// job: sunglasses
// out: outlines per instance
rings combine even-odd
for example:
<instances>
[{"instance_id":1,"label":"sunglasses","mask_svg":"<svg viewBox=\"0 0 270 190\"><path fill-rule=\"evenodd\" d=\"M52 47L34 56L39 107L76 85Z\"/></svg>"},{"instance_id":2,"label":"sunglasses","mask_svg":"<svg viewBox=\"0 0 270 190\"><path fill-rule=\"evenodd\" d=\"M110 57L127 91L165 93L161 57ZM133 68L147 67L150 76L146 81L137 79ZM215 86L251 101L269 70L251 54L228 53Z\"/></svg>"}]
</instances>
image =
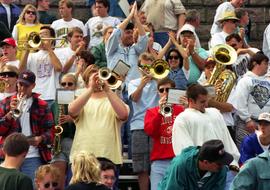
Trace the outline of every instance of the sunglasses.
<instances>
[{"instance_id":1,"label":"sunglasses","mask_svg":"<svg viewBox=\"0 0 270 190\"><path fill-rule=\"evenodd\" d=\"M160 93L164 93L165 90L168 94L169 91L169 88L161 88L158 90Z\"/></svg>"},{"instance_id":2,"label":"sunglasses","mask_svg":"<svg viewBox=\"0 0 270 190\"><path fill-rule=\"evenodd\" d=\"M66 87L66 86L70 87L74 85L74 83L70 82L63 82L62 81L61 86Z\"/></svg>"},{"instance_id":3,"label":"sunglasses","mask_svg":"<svg viewBox=\"0 0 270 190\"><path fill-rule=\"evenodd\" d=\"M30 14L31 12L32 15L36 15L36 12L34 11L28 11L30 10L26 11L26 14Z\"/></svg>"},{"instance_id":4,"label":"sunglasses","mask_svg":"<svg viewBox=\"0 0 270 190\"><path fill-rule=\"evenodd\" d=\"M18 76L17 73L13 72L2 72L4 73L0 73L0 76L5 78L12 77L17 77Z\"/></svg>"},{"instance_id":5,"label":"sunglasses","mask_svg":"<svg viewBox=\"0 0 270 190\"><path fill-rule=\"evenodd\" d=\"M169 56L168 59L175 59L176 60L180 58L177 56Z\"/></svg>"},{"instance_id":6,"label":"sunglasses","mask_svg":"<svg viewBox=\"0 0 270 190\"><path fill-rule=\"evenodd\" d=\"M56 182L48 182L44 184L44 188L47 188L45 189L52 187L57 187L58 185L58 183Z\"/></svg>"}]
</instances>

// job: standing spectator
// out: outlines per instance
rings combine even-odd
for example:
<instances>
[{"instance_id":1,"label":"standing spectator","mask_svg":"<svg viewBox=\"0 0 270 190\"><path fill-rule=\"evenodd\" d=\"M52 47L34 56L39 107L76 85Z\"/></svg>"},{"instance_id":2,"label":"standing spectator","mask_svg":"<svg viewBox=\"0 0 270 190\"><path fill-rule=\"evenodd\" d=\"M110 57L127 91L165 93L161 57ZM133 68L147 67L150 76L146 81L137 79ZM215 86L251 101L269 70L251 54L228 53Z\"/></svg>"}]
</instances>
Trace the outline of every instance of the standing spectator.
<instances>
[{"instance_id":1,"label":"standing spectator","mask_svg":"<svg viewBox=\"0 0 270 190\"><path fill-rule=\"evenodd\" d=\"M38 17L41 24L50 24L57 19L56 18L54 15L50 15L48 12L50 8L50 0L37 0L37 3Z\"/></svg>"},{"instance_id":2,"label":"standing spectator","mask_svg":"<svg viewBox=\"0 0 270 190\"><path fill-rule=\"evenodd\" d=\"M83 40L83 32L79 27L75 27L71 29L70 29L67 35L69 43L68 47L62 48L58 48L56 51L57 56L61 62L62 66L63 66L62 71L63 73L74 72L76 71L76 66L77 59L78 59L81 52L86 49L86 45L84 41Z\"/></svg>"},{"instance_id":3,"label":"standing spectator","mask_svg":"<svg viewBox=\"0 0 270 190\"><path fill-rule=\"evenodd\" d=\"M7 137L3 146L3 150L5 155L5 160L1 163L0 168L0 185L1 189L6 190L20 190L18 189L27 190L33 190L33 187L31 179L27 176L19 171L19 169L24 161L25 157L26 156L29 149L29 144L27 139L25 135L18 133L13 133Z\"/></svg>"},{"instance_id":4,"label":"standing spectator","mask_svg":"<svg viewBox=\"0 0 270 190\"><path fill-rule=\"evenodd\" d=\"M267 73L269 62L268 64L269 58L263 54L259 52L252 57L248 66L249 71L245 74L243 78L239 80L239 81L234 92L234 98L233 105L237 111L236 114L237 115L236 120L236 142L238 147L240 148L240 145L244 137L253 132L258 127L256 122L260 114L264 112L269 112L270 108L270 104L269 100L270 98L269 94L270 88L270 80L264 75Z\"/></svg>"},{"instance_id":5,"label":"standing spectator","mask_svg":"<svg viewBox=\"0 0 270 190\"><path fill-rule=\"evenodd\" d=\"M51 165L47 164L48 165L43 165L38 168L35 173L35 182L36 190L61 190L59 183L60 174L58 170Z\"/></svg>"},{"instance_id":6,"label":"standing spectator","mask_svg":"<svg viewBox=\"0 0 270 190\"><path fill-rule=\"evenodd\" d=\"M95 190L109 190L109 188L104 185L100 183L100 172L101 174L99 161L96 159L94 155L86 152L80 152L76 154L72 160L72 171L73 175L70 184L66 189L67 190L90 190L88 189Z\"/></svg>"},{"instance_id":7,"label":"standing spectator","mask_svg":"<svg viewBox=\"0 0 270 190\"><path fill-rule=\"evenodd\" d=\"M14 1L8 0L0 0L0 22L2 22L8 29L10 33L13 31L13 27L14 27L19 17L20 13L21 12L19 7L12 3Z\"/></svg>"},{"instance_id":8,"label":"standing spectator","mask_svg":"<svg viewBox=\"0 0 270 190\"><path fill-rule=\"evenodd\" d=\"M216 46L217 45L221 44L225 44L226 42L226 40L225 40L227 36L235 32L239 19L235 16L235 12L227 12L229 11L225 12L224 13L222 16L217 22L219 22L221 26L222 30L221 32L216 32L218 33L213 34L210 42L210 48L212 48Z\"/></svg>"},{"instance_id":9,"label":"standing spectator","mask_svg":"<svg viewBox=\"0 0 270 190\"><path fill-rule=\"evenodd\" d=\"M55 21L51 24L51 26L55 31L57 39L58 38L62 38L67 37L67 35L70 29L74 27L79 27L83 32L83 36L86 37L87 33L84 25L81 21L71 17L74 10L74 2L73 4L72 0L60 0L59 3L59 13L61 17L62 18ZM59 44L58 42L57 44ZM66 45L67 47L67 44Z\"/></svg>"},{"instance_id":10,"label":"standing spectator","mask_svg":"<svg viewBox=\"0 0 270 190\"><path fill-rule=\"evenodd\" d=\"M2 52L3 56L1 57L0 58L0 68L1 68L6 65L10 65L14 66L18 68L19 66L19 61L16 57L17 48L16 41L12 38L7 38L2 41L1 41L0 45Z\"/></svg>"},{"instance_id":11,"label":"standing spectator","mask_svg":"<svg viewBox=\"0 0 270 190\"><path fill-rule=\"evenodd\" d=\"M56 94L56 84L58 84L57 72L62 72L62 66L59 60L53 50L53 40L44 40L41 45L38 52L34 53L29 53L29 49L25 51L21 62L20 61L19 70L23 71L26 69L30 70L35 73L37 79L35 84L37 84L33 90L35 92L41 94L40 98L47 101L50 109L54 102ZM54 30L48 26L42 26L39 34L41 38L54 38L55 34Z\"/></svg>"},{"instance_id":12,"label":"standing spectator","mask_svg":"<svg viewBox=\"0 0 270 190\"><path fill-rule=\"evenodd\" d=\"M42 25L39 22L37 15L37 11L36 7L31 4L27 4L24 8L20 16L16 25L15 25L13 30L12 33L13 38L18 42L18 46L21 47L25 47L25 43L29 42L28 41L29 34L32 32L39 32ZM22 50L18 50L17 53L17 58L20 60L22 56Z\"/></svg>"},{"instance_id":13,"label":"standing spectator","mask_svg":"<svg viewBox=\"0 0 270 190\"><path fill-rule=\"evenodd\" d=\"M246 136L243 140L241 144L240 153L240 158L239 162L241 165L245 163L248 160L255 157L260 154L269 149L270 141L269 142L270 130L270 114L266 112L260 114L258 120L258 130L248 136Z\"/></svg>"},{"instance_id":14,"label":"standing spectator","mask_svg":"<svg viewBox=\"0 0 270 190\"><path fill-rule=\"evenodd\" d=\"M200 13L195 9L190 9L192 10L188 10L186 14L185 24L183 25L188 25L188 27L192 28L194 31L195 38L196 40L195 45L196 43L196 48L201 48L201 46L199 38L195 30L197 29L195 28L199 28L200 24ZM179 34L178 36L177 34L177 40L178 38Z\"/></svg>"},{"instance_id":15,"label":"standing spectator","mask_svg":"<svg viewBox=\"0 0 270 190\"><path fill-rule=\"evenodd\" d=\"M68 113L75 119L76 130L71 150L70 157L71 161L80 151L87 151L87 153L92 153L99 157L105 157L111 160L118 165L122 164L121 147L121 141L120 130L123 121L127 120L129 113L128 107L108 86L107 81L101 82L98 76L98 68L94 65L88 66L83 75L84 83L85 81L86 88L82 94L69 104Z\"/></svg>"},{"instance_id":16,"label":"standing spectator","mask_svg":"<svg viewBox=\"0 0 270 190\"><path fill-rule=\"evenodd\" d=\"M266 150L266 151L254 158L247 161L240 171L236 176L231 187L231 190L242 190L240 189L248 190L252 190L256 189L261 190L268 190L270 187L269 180L270 170L268 169L270 166L269 162L270 158L270 154L269 150Z\"/></svg>"},{"instance_id":17,"label":"standing spectator","mask_svg":"<svg viewBox=\"0 0 270 190\"><path fill-rule=\"evenodd\" d=\"M120 20L118 18L112 17L108 15L110 5L109 0L96 0L95 2L96 16L89 19L85 25L85 27L87 31L90 42L89 41L88 48L90 49L95 46L102 42L103 31L106 27L110 26L115 27L120 23Z\"/></svg>"},{"instance_id":18,"label":"standing spectator","mask_svg":"<svg viewBox=\"0 0 270 190\"><path fill-rule=\"evenodd\" d=\"M201 48L196 48L196 40L194 34L194 30L190 27L187 25L186 25L182 27L180 31L180 40L182 47L188 49L187 52L188 50L189 73L190 73L188 81L188 85L193 83L197 83L197 81L199 78L201 74L201 70L202 72L204 68L205 59L206 60L208 56L208 54L205 49Z\"/></svg>"},{"instance_id":19,"label":"standing spectator","mask_svg":"<svg viewBox=\"0 0 270 190\"><path fill-rule=\"evenodd\" d=\"M2 136L2 140L10 134L17 131L21 131L25 135L29 137L28 140L29 140L30 148L22 165L20 169L24 173L31 177L32 181L34 180L34 173L37 168L41 165L50 161L51 157L50 144L52 143L51 134L51 129L54 124L52 114L46 102L38 98L38 94L32 92L35 85L35 76L33 72L29 71L23 71L19 76L17 85L18 87L18 92L16 96L6 98L0 102L0 135ZM14 111L16 108L20 109L20 114L17 116L15 116ZM20 107L17 107L20 101L24 101ZM25 100L20 99L23 97Z\"/></svg>"},{"instance_id":20,"label":"standing spectator","mask_svg":"<svg viewBox=\"0 0 270 190\"><path fill-rule=\"evenodd\" d=\"M149 177L148 173L150 168L150 139L144 131L144 120L145 114L147 109L158 105L157 82L154 80L149 72L149 68L153 62L155 58L150 54L144 53L140 55L138 65L142 68L141 73L141 78L135 79L130 81L128 85L128 96L132 101L132 105L134 112L130 122L131 138L131 145L133 165L133 171L138 174L138 179L140 190L148 190L149 182Z\"/></svg>"},{"instance_id":21,"label":"standing spectator","mask_svg":"<svg viewBox=\"0 0 270 190\"><path fill-rule=\"evenodd\" d=\"M131 67L126 77L125 81L126 87L129 81L140 77L140 73L138 67L138 59L139 55L145 51L147 46L148 39L146 35L145 36L145 31L142 25L139 20L137 13L137 8L135 3L128 17L122 22L118 26L113 32L107 42L106 47L108 66L111 69L113 69L117 62L121 59ZM134 28L134 24L129 21L134 20L139 32L139 39L137 43L134 43L133 36ZM126 90L127 92L127 87Z\"/></svg>"},{"instance_id":22,"label":"standing spectator","mask_svg":"<svg viewBox=\"0 0 270 190\"><path fill-rule=\"evenodd\" d=\"M0 73L0 77L3 83L4 87L3 91L0 92L0 100L2 100L10 96L12 96L16 94L17 90L17 81L19 72L17 68L15 66L7 65L2 68L1 67Z\"/></svg>"},{"instance_id":23,"label":"standing spectator","mask_svg":"<svg viewBox=\"0 0 270 190\"><path fill-rule=\"evenodd\" d=\"M232 1L227 1L220 4L216 10L216 11L210 33L212 37L214 34L222 31L222 27L219 25L218 21L222 16L225 12L234 12L236 8L240 8L244 3L244 0L230 0Z\"/></svg>"},{"instance_id":24,"label":"standing spectator","mask_svg":"<svg viewBox=\"0 0 270 190\"><path fill-rule=\"evenodd\" d=\"M172 31L176 32L179 29L181 29L185 22L185 15L186 11L185 8L182 3L181 0L157 0L159 1L153 0L145 0L144 5L142 9L145 13L147 18L147 22L153 24L155 31L155 41L159 43L163 47L166 43L168 41L169 37L166 32ZM159 15L163 15L162 17Z\"/></svg>"},{"instance_id":25,"label":"standing spectator","mask_svg":"<svg viewBox=\"0 0 270 190\"><path fill-rule=\"evenodd\" d=\"M158 190L194 189L215 190L224 190L226 182L226 172L227 170L226 165L229 165L233 161L233 156L224 150L224 145L221 140L215 139L204 142L201 147L199 146L191 146L184 149L183 150L180 155L176 156L173 160L167 172L165 177L159 186Z\"/></svg>"},{"instance_id":26,"label":"standing spectator","mask_svg":"<svg viewBox=\"0 0 270 190\"><path fill-rule=\"evenodd\" d=\"M175 88L175 82L167 78L165 78L158 81L157 87L160 98L159 102L159 106L151 108L146 111L144 122L144 130L147 135L150 136L153 141L153 147L151 151L151 157L150 155L151 165L151 174L150 172L151 189L157 189L159 183L165 175L165 172L170 164L171 159L175 156L173 151L172 144L172 129L175 117L185 109L179 105L167 105L171 107L171 113L167 113L167 115L162 115L162 109L165 109L167 96L169 88Z\"/></svg>"},{"instance_id":27,"label":"standing spectator","mask_svg":"<svg viewBox=\"0 0 270 190\"><path fill-rule=\"evenodd\" d=\"M107 61L106 56L105 45L107 42L109 38L113 31L113 27L111 26L107 26L103 31L103 41L99 44L98 45L91 48L91 51L95 59L95 63L99 68L106 67L107 67Z\"/></svg>"}]
</instances>

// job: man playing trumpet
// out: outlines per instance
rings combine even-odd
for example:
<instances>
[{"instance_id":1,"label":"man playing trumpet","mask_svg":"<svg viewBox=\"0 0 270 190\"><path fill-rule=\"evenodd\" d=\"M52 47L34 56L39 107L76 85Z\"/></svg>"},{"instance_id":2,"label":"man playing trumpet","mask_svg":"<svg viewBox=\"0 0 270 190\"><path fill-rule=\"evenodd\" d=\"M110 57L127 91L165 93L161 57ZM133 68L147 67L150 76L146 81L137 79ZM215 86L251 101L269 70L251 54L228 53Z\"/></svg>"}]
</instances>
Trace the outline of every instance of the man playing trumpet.
<instances>
[{"instance_id":1,"label":"man playing trumpet","mask_svg":"<svg viewBox=\"0 0 270 190\"><path fill-rule=\"evenodd\" d=\"M51 157L51 153L48 145L50 145L52 141L51 136L51 129L54 124L53 117L51 112L46 102L38 98L38 94L31 92L35 86L35 76L33 72L29 71L24 71L19 75L17 85L18 91L17 95L12 96L5 99L0 102L0 134L1 140L0 144L2 145L5 137L14 132L21 132L28 137L30 148L25 160L20 169L24 173L30 177L34 181L34 173L37 168L41 165L50 161ZM15 114L15 110L17 110L16 115Z\"/></svg>"}]
</instances>

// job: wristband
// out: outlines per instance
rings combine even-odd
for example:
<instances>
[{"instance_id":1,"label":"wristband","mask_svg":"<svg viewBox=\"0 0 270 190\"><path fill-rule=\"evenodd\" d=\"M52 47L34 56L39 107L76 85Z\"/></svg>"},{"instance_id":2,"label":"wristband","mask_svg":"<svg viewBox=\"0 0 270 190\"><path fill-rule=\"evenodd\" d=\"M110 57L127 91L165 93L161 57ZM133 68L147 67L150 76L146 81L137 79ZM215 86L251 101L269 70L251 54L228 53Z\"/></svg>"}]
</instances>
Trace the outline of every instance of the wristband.
<instances>
[{"instance_id":1,"label":"wristband","mask_svg":"<svg viewBox=\"0 0 270 190\"><path fill-rule=\"evenodd\" d=\"M192 54L190 55L193 55L197 53L194 51L190 53Z\"/></svg>"}]
</instances>

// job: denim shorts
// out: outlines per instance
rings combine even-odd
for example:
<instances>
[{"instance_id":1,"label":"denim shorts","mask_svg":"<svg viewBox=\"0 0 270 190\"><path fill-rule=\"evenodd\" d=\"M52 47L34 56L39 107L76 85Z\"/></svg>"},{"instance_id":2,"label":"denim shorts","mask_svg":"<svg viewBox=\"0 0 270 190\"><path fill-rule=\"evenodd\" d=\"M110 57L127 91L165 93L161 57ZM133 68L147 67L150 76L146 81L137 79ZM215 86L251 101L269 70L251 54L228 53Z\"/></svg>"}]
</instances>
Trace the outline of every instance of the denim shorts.
<instances>
[{"instance_id":1,"label":"denim shorts","mask_svg":"<svg viewBox=\"0 0 270 190\"><path fill-rule=\"evenodd\" d=\"M65 138L61 140L61 152L59 154L55 155L54 154L51 162L52 163L53 163L57 161L63 161L69 163L70 160L69 159L70 152L72 145L73 139L69 138Z\"/></svg>"},{"instance_id":2,"label":"denim shorts","mask_svg":"<svg viewBox=\"0 0 270 190\"><path fill-rule=\"evenodd\" d=\"M132 154L133 168L133 172L138 173L151 170L150 169L150 147L152 143L150 142L150 138L145 134L144 130L133 130L132 133Z\"/></svg>"}]
</instances>

